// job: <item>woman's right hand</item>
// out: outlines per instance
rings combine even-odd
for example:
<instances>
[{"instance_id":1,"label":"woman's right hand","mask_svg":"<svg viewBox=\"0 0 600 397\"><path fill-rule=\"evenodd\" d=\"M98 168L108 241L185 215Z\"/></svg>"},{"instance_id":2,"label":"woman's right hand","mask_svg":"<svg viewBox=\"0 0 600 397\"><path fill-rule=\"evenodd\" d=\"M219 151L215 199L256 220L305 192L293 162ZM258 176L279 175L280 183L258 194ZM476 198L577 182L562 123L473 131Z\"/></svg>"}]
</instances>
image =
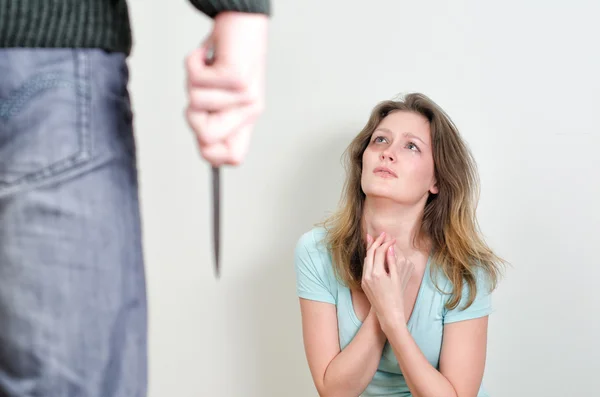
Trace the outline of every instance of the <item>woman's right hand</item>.
<instances>
[{"instance_id":1,"label":"woman's right hand","mask_svg":"<svg viewBox=\"0 0 600 397\"><path fill-rule=\"evenodd\" d=\"M383 331L375 309L373 305L369 301L370 307L369 311L365 319L364 324L368 324L368 326L372 326L375 331L378 335L380 337L385 341L387 338ZM374 244L376 240L371 237L368 233L367 236L367 250L371 249ZM379 241L380 245L383 241Z\"/></svg>"}]
</instances>

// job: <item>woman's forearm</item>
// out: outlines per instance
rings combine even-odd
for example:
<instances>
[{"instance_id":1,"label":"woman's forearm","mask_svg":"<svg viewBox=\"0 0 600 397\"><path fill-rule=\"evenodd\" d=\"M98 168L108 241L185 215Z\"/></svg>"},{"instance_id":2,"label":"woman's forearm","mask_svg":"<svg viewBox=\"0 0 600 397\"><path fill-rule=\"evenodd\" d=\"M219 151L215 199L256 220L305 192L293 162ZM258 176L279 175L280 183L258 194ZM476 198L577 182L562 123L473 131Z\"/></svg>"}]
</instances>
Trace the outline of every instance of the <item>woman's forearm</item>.
<instances>
[{"instance_id":1,"label":"woman's forearm","mask_svg":"<svg viewBox=\"0 0 600 397\"><path fill-rule=\"evenodd\" d=\"M378 367L386 339L378 323L374 312L370 312L359 330L353 339L331 362L325 371L324 380L324 390L320 397L344 397L359 396L366 388L372 379Z\"/></svg>"},{"instance_id":2,"label":"woman's forearm","mask_svg":"<svg viewBox=\"0 0 600 397\"><path fill-rule=\"evenodd\" d=\"M413 397L458 397L451 383L435 368L429 363L412 337L404 321L399 321L394 324L384 327L384 331L395 355Z\"/></svg>"}]
</instances>

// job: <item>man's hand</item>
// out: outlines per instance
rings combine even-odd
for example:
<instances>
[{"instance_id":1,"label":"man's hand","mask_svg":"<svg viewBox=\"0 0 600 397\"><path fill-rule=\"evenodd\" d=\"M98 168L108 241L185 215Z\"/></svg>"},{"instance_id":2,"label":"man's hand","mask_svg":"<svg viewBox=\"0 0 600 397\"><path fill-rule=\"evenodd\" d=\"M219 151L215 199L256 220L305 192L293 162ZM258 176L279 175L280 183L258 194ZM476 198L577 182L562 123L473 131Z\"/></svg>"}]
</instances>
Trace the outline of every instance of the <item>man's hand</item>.
<instances>
[{"instance_id":1,"label":"man's hand","mask_svg":"<svg viewBox=\"0 0 600 397\"><path fill-rule=\"evenodd\" d=\"M197 137L201 156L216 167L223 164L238 165L243 161L249 147L250 138L254 125L264 108L264 95L267 43L268 19L266 15L235 12L225 12L216 16L212 33L201 47L188 55L186 62L189 102L186 114L187 120ZM214 63L206 64L207 54L210 48L214 48Z\"/></svg>"}]
</instances>

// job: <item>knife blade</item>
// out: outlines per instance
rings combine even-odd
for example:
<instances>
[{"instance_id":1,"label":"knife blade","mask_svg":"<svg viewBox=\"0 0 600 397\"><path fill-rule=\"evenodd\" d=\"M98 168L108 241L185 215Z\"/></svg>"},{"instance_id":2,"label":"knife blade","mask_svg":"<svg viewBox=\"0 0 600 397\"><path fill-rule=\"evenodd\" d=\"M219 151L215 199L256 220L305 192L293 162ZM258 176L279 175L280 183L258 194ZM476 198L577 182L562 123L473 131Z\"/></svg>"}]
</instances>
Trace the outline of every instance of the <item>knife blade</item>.
<instances>
[{"instance_id":1,"label":"knife blade","mask_svg":"<svg viewBox=\"0 0 600 397\"><path fill-rule=\"evenodd\" d=\"M220 235L221 231L220 218L220 202L221 198L220 179L220 167L211 165L212 177L213 225L213 246L214 262L215 278L220 278L221 269L220 266ZM215 52L214 43L208 42L206 54L204 61L206 65L210 65L214 63L215 57Z\"/></svg>"}]
</instances>

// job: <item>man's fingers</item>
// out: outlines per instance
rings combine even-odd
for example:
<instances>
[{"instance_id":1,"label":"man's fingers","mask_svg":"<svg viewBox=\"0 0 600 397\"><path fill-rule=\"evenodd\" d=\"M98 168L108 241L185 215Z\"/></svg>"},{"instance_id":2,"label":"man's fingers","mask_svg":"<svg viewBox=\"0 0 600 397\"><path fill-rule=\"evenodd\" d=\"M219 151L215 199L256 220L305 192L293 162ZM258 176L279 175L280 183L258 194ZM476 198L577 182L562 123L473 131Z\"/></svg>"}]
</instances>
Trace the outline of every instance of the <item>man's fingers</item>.
<instances>
[{"instance_id":1,"label":"man's fingers","mask_svg":"<svg viewBox=\"0 0 600 397\"><path fill-rule=\"evenodd\" d=\"M188 107L186 115L189 124L195 132L202 157L214 166L226 165L239 165L244 159L247 153L251 134L257 115L254 105L235 107L219 112L195 111Z\"/></svg>"},{"instance_id":2,"label":"man's fingers","mask_svg":"<svg viewBox=\"0 0 600 397\"><path fill-rule=\"evenodd\" d=\"M209 114L208 112L202 112L194 111L189 105L186 111L186 118L189 125L196 134L197 137L199 131L205 127Z\"/></svg>"},{"instance_id":3,"label":"man's fingers","mask_svg":"<svg viewBox=\"0 0 600 397\"><path fill-rule=\"evenodd\" d=\"M213 63L209 65L206 62L207 50L204 46L191 52L186 59L186 67L188 78L188 86L194 87L212 88L237 91L244 91L247 85L243 76L237 75L233 68L224 66L217 55Z\"/></svg>"},{"instance_id":4,"label":"man's fingers","mask_svg":"<svg viewBox=\"0 0 600 397\"><path fill-rule=\"evenodd\" d=\"M248 152L251 134L254 124L252 123L248 123L243 126L234 134L228 139L230 147L230 156L226 160L227 165L239 165L245 158Z\"/></svg>"},{"instance_id":5,"label":"man's fingers","mask_svg":"<svg viewBox=\"0 0 600 397\"><path fill-rule=\"evenodd\" d=\"M226 109L222 111L209 113L207 117L200 122L196 131L200 143L204 145L211 144L224 140L229 135L238 130L244 125L253 122L257 115L253 104Z\"/></svg>"},{"instance_id":6,"label":"man's fingers","mask_svg":"<svg viewBox=\"0 0 600 397\"><path fill-rule=\"evenodd\" d=\"M251 123L243 126L235 133L223 141L212 144L203 144L199 143L200 152L203 158L214 166L228 165L232 165L236 166L242 163L246 156L253 126Z\"/></svg>"},{"instance_id":7,"label":"man's fingers","mask_svg":"<svg viewBox=\"0 0 600 397\"><path fill-rule=\"evenodd\" d=\"M189 106L192 110L197 111L217 112L225 110L232 107L237 107L249 104L252 101L246 93L210 88L205 89L189 88Z\"/></svg>"},{"instance_id":8,"label":"man's fingers","mask_svg":"<svg viewBox=\"0 0 600 397\"><path fill-rule=\"evenodd\" d=\"M224 142L218 142L218 143L207 145L199 144L199 150L202 157L213 166L220 166L225 163L225 159L228 153L228 149Z\"/></svg>"}]
</instances>

